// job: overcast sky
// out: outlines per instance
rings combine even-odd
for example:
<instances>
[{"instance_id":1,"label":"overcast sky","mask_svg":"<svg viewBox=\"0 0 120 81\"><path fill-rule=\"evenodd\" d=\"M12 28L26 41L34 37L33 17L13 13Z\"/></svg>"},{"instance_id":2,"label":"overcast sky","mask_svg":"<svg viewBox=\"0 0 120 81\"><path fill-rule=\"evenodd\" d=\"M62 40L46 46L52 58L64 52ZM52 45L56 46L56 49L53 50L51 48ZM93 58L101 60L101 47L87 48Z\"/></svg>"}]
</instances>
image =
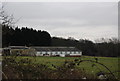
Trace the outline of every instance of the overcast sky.
<instances>
[{"instance_id":1,"label":"overcast sky","mask_svg":"<svg viewBox=\"0 0 120 81\"><path fill-rule=\"evenodd\" d=\"M16 20L20 18L19 22L16 23L17 26L22 27L22 26L27 27L25 26L39 30L44 30L48 31L51 35L51 36L64 37L64 38L73 37L77 39L85 38L87 39L94 40L100 38L106 38L117 37L118 35L118 12L118 7L117 2L30 2L8 2L2 4L5 5L5 10L7 13L8 14L13 14Z\"/></svg>"}]
</instances>

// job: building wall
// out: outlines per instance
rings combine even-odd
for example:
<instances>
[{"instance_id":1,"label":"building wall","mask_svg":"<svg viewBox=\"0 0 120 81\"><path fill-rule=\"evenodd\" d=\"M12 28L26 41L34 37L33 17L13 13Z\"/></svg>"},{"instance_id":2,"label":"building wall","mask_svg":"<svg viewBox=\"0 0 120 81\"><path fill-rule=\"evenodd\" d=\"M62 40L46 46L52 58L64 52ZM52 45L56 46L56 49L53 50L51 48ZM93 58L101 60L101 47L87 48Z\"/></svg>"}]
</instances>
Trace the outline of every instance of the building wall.
<instances>
[{"instance_id":1,"label":"building wall","mask_svg":"<svg viewBox=\"0 0 120 81\"><path fill-rule=\"evenodd\" d=\"M81 56L82 54L82 52L80 51L37 51L36 56L57 56L58 55L62 57L65 57L66 55L71 56Z\"/></svg>"}]
</instances>

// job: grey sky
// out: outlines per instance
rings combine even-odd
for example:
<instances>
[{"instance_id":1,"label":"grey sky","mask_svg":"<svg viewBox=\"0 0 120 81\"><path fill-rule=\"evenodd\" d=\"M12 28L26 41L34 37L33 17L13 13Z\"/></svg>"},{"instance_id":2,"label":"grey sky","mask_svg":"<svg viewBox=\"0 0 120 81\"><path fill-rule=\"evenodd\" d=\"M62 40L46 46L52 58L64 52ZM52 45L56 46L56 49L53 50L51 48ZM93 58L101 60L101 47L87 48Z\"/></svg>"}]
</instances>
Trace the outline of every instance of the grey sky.
<instances>
[{"instance_id":1,"label":"grey sky","mask_svg":"<svg viewBox=\"0 0 120 81\"><path fill-rule=\"evenodd\" d=\"M65 38L69 37L73 37L77 39L85 38L93 40L104 37L105 38L117 37L118 33L118 11L117 2L30 2L32 3L24 2L13 2L9 3L7 2L8 3L3 3L5 6L5 10L6 10L8 14L13 14L15 18L15 19L19 19L21 17L20 21L17 23L15 24L19 26L19 27L26 26L32 28L30 27L40 30L45 30L49 32L52 36L65 37Z\"/></svg>"}]
</instances>

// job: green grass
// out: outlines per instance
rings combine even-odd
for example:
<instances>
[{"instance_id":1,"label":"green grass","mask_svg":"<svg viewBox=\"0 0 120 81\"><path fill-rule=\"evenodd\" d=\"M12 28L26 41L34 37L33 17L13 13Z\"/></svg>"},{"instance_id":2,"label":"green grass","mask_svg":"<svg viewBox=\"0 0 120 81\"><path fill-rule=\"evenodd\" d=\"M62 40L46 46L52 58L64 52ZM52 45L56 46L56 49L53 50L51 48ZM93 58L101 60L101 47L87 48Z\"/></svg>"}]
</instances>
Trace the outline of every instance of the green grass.
<instances>
[{"instance_id":1,"label":"green grass","mask_svg":"<svg viewBox=\"0 0 120 81\"><path fill-rule=\"evenodd\" d=\"M102 63L103 64L109 68L112 72L119 71L118 64L118 59L120 58L108 57L96 57L98 58L98 62ZM88 72L94 74L95 74L101 70L105 72L109 72L107 69L100 65L96 63L88 62L82 62L84 63L80 63L82 64L78 66L81 68L83 68ZM81 59L85 60L94 60L94 57L90 57L86 56ZM118 72L117 72L115 73L114 73L117 78L118 76ZM92 64L96 64L98 66L96 67L97 66L92 67ZM97 69L98 68L100 69Z\"/></svg>"},{"instance_id":2,"label":"green grass","mask_svg":"<svg viewBox=\"0 0 120 81\"><path fill-rule=\"evenodd\" d=\"M95 58L91 56L83 56L81 57L21 57L23 58L30 58L32 61L33 62L36 64L40 63L41 64L45 64L49 66L51 68L52 68L52 64L57 65L55 66L59 66L64 63L65 60L75 61L73 60L77 58L79 59L86 60L95 60ZM96 57L98 58L98 62L102 63L103 64L109 68L112 72L114 72L116 73L114 73L117 78L118 76L118 72L115 72L116 71L120 71L118 67L118 59L120 59L120 58L114 57ZM90 62L83 62L78 66L76 67L79 68L83 69L84 67L84 70L90 74L94 74L94 75L101 70L105 72L110 72L107 70L102 66L96 63ZM97 66L92 67L92 64L94 64ZM18 57L18 59L22 58L20 57Z\"/></svg>"}]
</instances>

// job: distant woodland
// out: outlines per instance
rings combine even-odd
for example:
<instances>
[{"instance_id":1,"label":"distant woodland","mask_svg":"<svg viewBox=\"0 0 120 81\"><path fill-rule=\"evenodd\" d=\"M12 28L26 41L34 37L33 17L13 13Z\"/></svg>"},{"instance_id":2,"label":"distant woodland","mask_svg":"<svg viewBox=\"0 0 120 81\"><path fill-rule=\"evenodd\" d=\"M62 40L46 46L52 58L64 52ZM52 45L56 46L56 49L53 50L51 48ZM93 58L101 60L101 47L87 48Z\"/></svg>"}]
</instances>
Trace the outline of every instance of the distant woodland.
<instances>
[{"instance_id":1,"label":"distant woodland","mask_svg":"<svg viewBox=\"0 0 120 81\"><path fill-rule=\"evenodd\" d=\"M120 44L117 39L109 39L109 41L107 41L104 39L102 40L105 40L100 43L95 43L89 40L85 39L76 40L76 39L69 37L68 39L55 37L51 37L51 35L46 31L36 30L32 28L23 27L21 28L16 27L14 28L4 25L2 27L2 41L3 47L12 46L66 46L70 47L68 46L73 46L79 49L83 52L83 55L94 56L101 56L114 57L119 56L118 53L118 49L120 46Z\"/></svg>"},{"instance_id":2,"label":"distant woodland","mask_svg":"<svg viewBox=\"0 0 120 81\"><path fill-rule=\"evenodd\" d=\"M31 28L23 27L21 29L17 27L15 28L9 27L4 25L2 29L2 33L3 37L2 35L3 41L3 47L10 46L50 46L51 44L51 38L50 34L46 31L42 31L38 30L38 31Z\"/></svg>"}]
</instances>

